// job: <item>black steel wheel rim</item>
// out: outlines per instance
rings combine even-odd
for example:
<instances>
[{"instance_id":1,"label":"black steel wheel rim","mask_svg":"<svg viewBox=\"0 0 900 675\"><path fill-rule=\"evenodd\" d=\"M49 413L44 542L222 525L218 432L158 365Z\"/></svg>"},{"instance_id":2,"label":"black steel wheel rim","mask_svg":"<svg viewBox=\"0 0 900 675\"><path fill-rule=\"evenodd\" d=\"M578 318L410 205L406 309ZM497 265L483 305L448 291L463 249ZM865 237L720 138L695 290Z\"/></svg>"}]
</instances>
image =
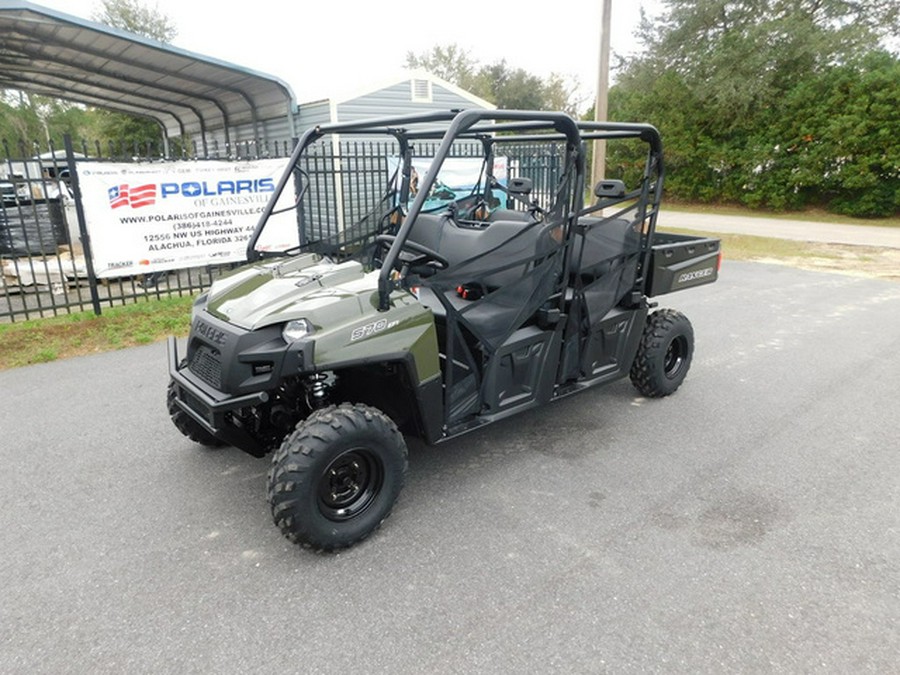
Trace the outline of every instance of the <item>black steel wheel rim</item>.
<instances>
[{"instance_id":1,"label":"black steel wheel rim","mask_svg":"<svg viewBox=\"0 0 900 675\"><path fill-rule=\"evenodd\" d=\"M325 517L334 521L342 521L350 519L365 511L376 498L382 487L384 474L381 462L374 453L364 448L355 448L344 452L331 462L323 473L319 481L318 498L320 510Z\"/></svg>"},{"instance_id":2,"label":"black steel wheel rim","mask_svg":"<svg viewBox=\"0 0 900 675\"><path fill-rule=\"evenodd\" d=\"M687 339L683 336L678 335L669 344L665 353L663 366L666 377L670 379L674 379L682 369L687 355L688 346Z\"/></svg>"}]
</instances>

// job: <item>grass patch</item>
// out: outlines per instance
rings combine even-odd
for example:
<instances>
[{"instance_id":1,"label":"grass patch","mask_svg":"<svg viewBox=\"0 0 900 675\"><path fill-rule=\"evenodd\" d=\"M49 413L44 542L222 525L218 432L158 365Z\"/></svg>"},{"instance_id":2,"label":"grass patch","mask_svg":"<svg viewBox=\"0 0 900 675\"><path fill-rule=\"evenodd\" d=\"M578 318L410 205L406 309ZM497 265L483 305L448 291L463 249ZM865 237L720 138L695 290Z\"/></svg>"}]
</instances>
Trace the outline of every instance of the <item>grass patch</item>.
<instances>
[{"instance_id":1,"label":"grass patch","mask_svg":"<svg viewBox=\"0 0 900 675\"><path fill-rule=\"evenodd\" d=\"M707 236L721 240L725 260L751 261L767 258L782 258L786 259L801 258L839 258L830 245L804 241L770 238L750 235L713 233L681 228L665 228L665 231L695 236Z\"/></svg>"},{"instance_id":2,"label":"grass patch","mask_svg":"<svg viewBox=\"0 0 900 675\"><path fill-rule=\"evenodd\" d=\"M104 309L101 316L86 312L10 324L0 324L0 370L93 353L147 344L164 339L170 335L182 336L188 334L192 297L173 297L124 306Z\"/></svg>"},{"instance_id":3,"label":"grass patch","mask_svg":"<svg viewBox=\"0 0 900 675\"><path fill-rule=\"evenodd\" d=\"M666 230L690 235L703 235L718 238L722 241L723 257L727 268L728 261L753 261L786 265L801 269L838 273L859 277L874 278L900 282L900 249L866 246L787 240L735 234L721 234L674 228L666 228Z\"/></svg>"},{"instance_id":4,"label":"grass patch","mask_svg":"<svg viewBox=\"0 0 900 675\"><path fill-rule=\"evenodd\" d=\"M810 209L802 211L776 212L737 206L695 204L691 203L674 203L670 200L666 200L662 207L662 211L672 211L694 213L703 213L773 219L788 221L807 221L832 224L859 225L885 227L900 227L900 216L881 218L858 218L831 213L820 209Z\"/></svg>"},{"instance_id":5,"label":"grass patch","mask_svg":"<svg viewBox=\"0 0 900 675\"><path fill-rule=\"evenodd\" d=\"M105 309L99 317L90 312L73 314L12 324L0 324L0 370L87 354L148 344L164 339L170 335L184 336L189 332L191 297L174 297ZM841 246L737 234L704 233L693 230L666 227L666 231L693 235L705 235L721 239L725 261L777 260L800 267L835 270L882 266L884 278L900 279L899 266L894 258L878 261L893 252L869 247ZM775 215L733 207L676 206L675 210L702 211L792 219L808 218L826 222L873 225L900 226L900 219L863 220L845 218L824 213L782 214Z\"/></svg>"}]
</instances>

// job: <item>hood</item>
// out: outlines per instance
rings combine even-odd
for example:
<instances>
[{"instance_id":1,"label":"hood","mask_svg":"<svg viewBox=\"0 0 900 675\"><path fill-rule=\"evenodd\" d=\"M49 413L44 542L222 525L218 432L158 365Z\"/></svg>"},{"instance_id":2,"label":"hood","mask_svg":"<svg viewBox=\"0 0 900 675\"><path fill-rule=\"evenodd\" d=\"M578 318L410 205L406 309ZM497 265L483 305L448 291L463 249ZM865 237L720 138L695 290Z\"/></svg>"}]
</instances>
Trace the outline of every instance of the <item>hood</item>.
<instances>
[{"instance_id":1,"label":"hood","mask_svg":"<svg viewBox=\"0 0 900 675\"><path fill-rule=\"evenodd\" d=\"M287 260L261 263L240 269L235 273L214 283L208 293L207 310L214 316L249 330L301 318L307 319L318 329L340 325L353 321L361 315L372 311L377 285L377 272L365 273L360 263L353 261L337 264L326 261L314 254L305 254Z\"/></svg>"}]
</instances>

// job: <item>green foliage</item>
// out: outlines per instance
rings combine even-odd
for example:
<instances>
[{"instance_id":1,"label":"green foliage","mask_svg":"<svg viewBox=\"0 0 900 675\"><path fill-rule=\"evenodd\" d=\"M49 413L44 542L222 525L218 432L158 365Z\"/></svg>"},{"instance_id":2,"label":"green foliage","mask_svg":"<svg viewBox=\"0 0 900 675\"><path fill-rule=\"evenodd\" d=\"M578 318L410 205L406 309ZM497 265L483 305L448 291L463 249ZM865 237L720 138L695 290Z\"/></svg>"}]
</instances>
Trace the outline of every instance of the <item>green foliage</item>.
<instances>
[{"instance_id":1,"label":"green foliage","mask_svg":"<svg viewBox=\"0 0 900 675\"><path fill-rule=\"evenodd\" d=\"M152 120L106 110L96 110L96 118L100 137L118 140L128 146L132 146L139 149L158 146L161 139L161 130L157 123ZM139 150L136 154L142 154Z\"/></svg>"},{"instance_id":2,"label":"green foliage","mask_svg":"<svg viewBox=\"0 0 900 675\"><path fill-rule=\"evenodd\" d=\"M533 110L541 109L544 104L544 83L540 78L520 68L512 69L508 67L504 59L493 64L482 66L478 71L473 81L467 89L496 104L499 108Z\"/></svg>"},{"instance_id":3,"label":"green foliage","mask_svg":"<svg viewBox=\"0 0 900 675\"><path fill-rule=\"evenodd\" d=\"M666 145L668 195L684 200L729 202L780 210L826 205L836 212L860 216L886 216L897 212L900 200L900 64L896 56L878 48L878 39L896 33L898 26L897 4L873 0L865 4L835 0L667 0L662 18L644 22L641 32L647 51L627 62L610 95L611 119L648 121L659 127Z\"/></svg>"},{"instance_id":4,"label":"green foliage","mask_svg":"<svg viewBox=\"0 0 900 675\"><path fill-rule=\"evenodd\" d=\"M796 119L811 120L804 127L791 129L796 147L798 176L808 181L815 176L822 176L821 193L834 211L850 215L883 216L895 214L900 206L900 69L900 60L884 52L872 52L856 63L837 66L793 92L786 105Z\"/></svg>"},{"instance_id":5,"label":"green foliage","mask_svg":"<svg viewBox=\"0 0 900 675\"><path fill-rule=\"evenodd\" d=\"M100 11L93 16L94 20L112 27L165 43L171 42L177 36L177 29L171 19L154 8L145 7L139 0L102 0ZM120 139L131 145L142 147L159 144L161 136L160 128L155 121L112 111L98 111L100 134L107 138Z\"/></svg>"},{"instance_id":6,"label":"green foliage","mask_svg":"<svg viewBox=\"0 0 900 675\"><path fill-rule=\"evenodd\" d=\"M577 115L579 110L583 109L586 101L578 95L579 83L577 78L564 76L557 73L552 73L543 83L543 109L550 110L559 110L566 111L573 115Z\"/></svg>"},{"instance_id":7,"label":"green foliage","mask_svg":"<svg viewBox=\"0 0 900 675\"><path fill-rule=\"evenodd\" d=\"M18 139L43 146L49 142L61 148L66 132L75 136L86 134L94 128L89 112L81 106L24 92L14 91L5 91L0 99L0 139L10 140ZM30 149L26 148L22 151L31 155ZM9 148L15 153L18 149Z\"/></svg>"},{"instance_id":8,"label":"green foliage","mask_svg":"<svg viewBox=\"0 0 900 675\"><path fill-rule=\"evenodd\" d=\"M0 101L0 138L5 140L22 138L33 139L43 138L44 134L39 117L34 109L26 103L27 94L23 92L5 92L5 96Z\"/></svg>"},{"instance_id":9,"label":"green foliage","mask_svg":"<svg viewBox=\"0 0 900 675\"><path fill-rule=\"evenodd\" d=\"M434 75L459 86L470 83L478 66L477 61L471 57L469 53L454 43L446 46L438 45L434 46L431 51L419 54L409 51L406 56L407 67L423 69Z\"/></svg>"},{"instance_id":10,"label":"green foliage","mask_svg":"<svg viewBox=\"0 0 900 675\"><path fill-rule=\"evenodd\" d=\"M160 13L158 9L146 7L138 0L101 0L102 7L93 17L94 21L122 30L165 43L170 43L177 35L177 28L167 15Z\"/></svg>"},{"instance_id":11,"label":"green foliage","mask_svg":"<svg viewBox=\"0 0 900 675\"><path fill-rule=\"evenodd\" d=\"M406 65L411 68L421 68L466 90L504 109L553 110L565 110L574 114L581 102L576 95L577 84L554 72L545 80L521 68L512 68L503 60L490 64L480 64L456 44L445 46L435 46L430 51L419 54L407 52Z\"/></svg>"},{"instance_id":12,"label":"green foliage","mask_svg":"<svg viewBox=\"0 0 900 675\"><path fill-rule=\"evenodd\" d=\"M165 339L170 335L185 335L190 328L191 296L149 299L145 302L104 309L102 315L96 316L91 311L10 324L0 324L0 370L96 352L145 344Z\"/></svg>"}]
</instances>

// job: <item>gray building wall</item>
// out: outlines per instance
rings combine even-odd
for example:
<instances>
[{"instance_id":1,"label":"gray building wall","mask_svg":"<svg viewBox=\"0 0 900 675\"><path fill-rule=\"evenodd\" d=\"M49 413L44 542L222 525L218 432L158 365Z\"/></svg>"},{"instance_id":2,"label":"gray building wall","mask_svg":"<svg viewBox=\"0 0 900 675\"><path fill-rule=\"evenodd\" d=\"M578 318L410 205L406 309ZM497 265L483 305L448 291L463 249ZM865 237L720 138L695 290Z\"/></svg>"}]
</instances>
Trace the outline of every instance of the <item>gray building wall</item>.
<instances>
[{"instance_id":1,"label":"gray building wall","mask_svg":"<svg viewBox=\"0 0 900 675\"><path fill-rule=\"evenodd\" d=\"M294 135L291 128L291 121L286 114L280 117L262 121L256 125L250 124L239 125L229 128L231 146L228 146L224 129L219 129L206 135L207 155L221 157L234 156L237 152L236 148L240 148L241 155L245 154L248 142L253 148L258 140L262 147L259 156L286 154L283 147L286 143L289 153L292 146L290 141ZM203 155L203 148L201 139L198 135L193 138L199 153ZM278 150L274 150L277 144Z\"/></svg>"},{"instance_id":2,"label":"gray building wall","mask_svg":"<svg viewBox=\"0 0 900 675\"><path fill-rule=\"evenodd\" d=\"M292 122L286 115L262 121L258 125L244 124L230 129L231 148L226 146L224 129L207 134L207 150L210 155L233 156L246 150L246 142L260 140L263 147L258 154L283 154L283 146L312 126L337 122L351 122L363 119L420 113L440 110L490 107L487 103L425 73L413 72L409 76L357 96L338 101L327 99L300 104L294 113ZM279 148L277 153L267 152L266 145ZM198 149L202 152L201 140L197 137Z\"/></svg>"},{"instance_id":3,"label":"gray building wall","mask_svg":"<svg viewBox=\"0 0 900 675\"><path fill-rule=\"evenodd\" d=\"M332 122L331 115L332 100L328 99L301 104L295 116L295 125L298 136L302 135L305 130L316 125L327 124Z\"/></svg>"},{"instance_id":4,"label":"gray building wall","mask_svg":"<svg viewBox=\"0 0 900 675\"><path fill-rule=\"evenodd\" d=\"M368 118L460 108L483 107L470 98L462 96L431 79L413 77L386 87L336 104L338 121L347 122Z\"/></svg>"}]
</instances>

